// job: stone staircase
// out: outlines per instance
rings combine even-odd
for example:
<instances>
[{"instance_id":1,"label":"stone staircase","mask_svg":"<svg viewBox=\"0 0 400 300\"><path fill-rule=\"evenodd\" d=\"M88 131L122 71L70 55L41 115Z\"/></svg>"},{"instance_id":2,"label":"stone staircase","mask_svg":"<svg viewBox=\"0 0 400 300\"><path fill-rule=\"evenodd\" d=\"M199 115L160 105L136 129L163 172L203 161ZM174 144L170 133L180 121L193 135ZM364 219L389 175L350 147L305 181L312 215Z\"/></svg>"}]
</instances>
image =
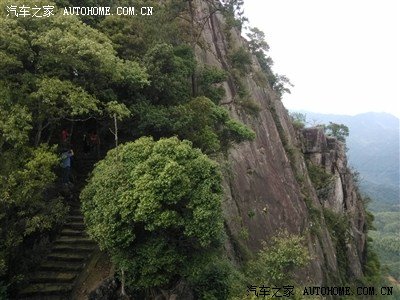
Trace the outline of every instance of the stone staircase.
<instances>
[{"instance_id":1,"label":"stone staircase","mask_svg":"<svg viewBox=\"0 0 400 300\"><path fill-rule=\"evenodd\" d=\"M82 214L80 210L80 204L78 198L79 192L84 184L84 178L78 178L74 188L70 192L74 194L69 214L66 221L57 237L52 244L51 249L45 260L36 271L27 275L27 280L28 284L19 292L17 300L71 300L75 288L82 279L83 272L90 261L95 255L99 251L96 243L89 239L85 231L85 227ZM87 162L85 168L88 168L91 162ZM82 175L88 173L78 172Z\"/></svg>"},{"instance_id":2,"label":"stone staircase","mask_svg":"<svg viewBox=\"0 0 400 300\"><path fill-rule=\"evenodd\" d=\"M23 300L62 300L66 299L70 300L74 288L78 282L80 275L89 261L91 257L97 250L97 245L87 237L83 221L83 217L79 209L72 207L66 223L63 227L59 235L55 240L52 245L51 251L44 262L40 266L38 270L28 275L28 285L19 294L18 299Z\"/></svg>"}]
</instances>

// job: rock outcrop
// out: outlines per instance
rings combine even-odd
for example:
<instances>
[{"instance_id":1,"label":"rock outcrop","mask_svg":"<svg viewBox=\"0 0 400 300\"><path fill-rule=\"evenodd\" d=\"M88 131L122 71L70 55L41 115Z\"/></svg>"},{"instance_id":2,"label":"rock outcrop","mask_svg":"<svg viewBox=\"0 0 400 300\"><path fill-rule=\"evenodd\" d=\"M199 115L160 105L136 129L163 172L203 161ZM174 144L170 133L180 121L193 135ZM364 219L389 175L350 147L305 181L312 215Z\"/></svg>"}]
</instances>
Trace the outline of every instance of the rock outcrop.
<instances>
[{"instance_id":1,"label":"rock outcrop","mask_svg":"<svg viewBox=\"0 0 400 300\"><path fill-rule=\"evenodd\" d=\"M292 126L291 118L281 102L280 97L267 83L261 84L255 77L261 70L255 57L252 57L253 61L246 74L240 78L241 89L246 89L247 97L258 109L258 113L247 113L239 96L237 78L230 77L224 86L226 94L221 104L227 108L232 116L246 124L254 130L257 136L255 141L242 144L230 150L226 161L224 186L225 190L225 197L223 205L227 230L231 240L226 246L231 255L239 259L247 253L255 253L260 247L261 241L269 239L283 229L306 236L310 252L314 258L310 267L303 272L302 279L319 284L340 283L343 276L353 276L357 278L362 276L362 263L365 255L366 235L364 209L351 175L347 168L344 145L334 139L326 137L321 129L306 129L303 135ZM202 63L218 67L230 73L229 53L240 47L247 48L247 43L236 30L225 26L224 19L218 12L213 11L206 1L194 1L196 9L195 16L198 20L203 20L202 36L205 46L197 49L198 60ZM349 221L349 237L346 241L345 257L338 255L338 240L334 237L324 214L327 209ZM306 161L324 169L330 179L326 199L322 199L310 178ZM344 270L341 259L352 264Z\"/></svg>"},{"instance_id":2,"label":"rock outcrop","mask_svg":"<svg viewBox=\"0 0 400 300\"><path fill-rule=\"evenodd\" d=\"M366 249L366 224L363 203L354 182L353 176L347 165L346 149L346 145L333 137L326 137L322 128L311 128L303 130L305 141L305 158L309 160L313 165L319 166L331 177L319 198L323 207L329 209L340 216L346 216L349 222L349 232L348 241L346 244L346 250L349 266L348 270L353 278L359 278L363 275L362 266Z\"/></svg>"}]
</instances>

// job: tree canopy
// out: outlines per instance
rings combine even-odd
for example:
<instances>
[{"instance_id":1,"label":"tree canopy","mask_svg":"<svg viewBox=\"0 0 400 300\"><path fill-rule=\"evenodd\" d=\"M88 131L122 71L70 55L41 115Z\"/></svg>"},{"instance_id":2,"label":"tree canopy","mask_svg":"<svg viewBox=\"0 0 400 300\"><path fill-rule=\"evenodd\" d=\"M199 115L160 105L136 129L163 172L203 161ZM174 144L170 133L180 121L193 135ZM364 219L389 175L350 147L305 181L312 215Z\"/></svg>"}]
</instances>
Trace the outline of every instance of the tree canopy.
<instances>
[{"instance_id":1,"label":"tree canopy","mask_svg":"<svg viewBox=\"0 0 400 300\"><path fill-rule=\"evenodd\" d=\"M87 185L81 194L82 208L90 236L98 242L101 248L110 251L118 267L124 269L135 288L150 288L168 285L171 279L182 275L194 256L207 249L211 249L220 240L223 227L221 208L222 193L221 178L218 165L197 149L193 149L189 141L180 141L175 137L162 139L155 141L149 137L145 137L110 150L105 159L97 164Z\"/></svg>"},{"instance_id":2,"label":"tree canopy","mask_svg":"<svg viewBox=\"0 0 400 300\"><path fill-rule=\"evenodd\" d=\"M346 125L342 124L332 123L334 122L329 122L329 124L324 127L327 135L330 136L336 137L339 141L344 142L346 141L346 137L349 136L349 129Z\"/></svg>"},{"instance_id":3,"label":"tree canopy","mask_svg":"<svg viewBox=\"0 0 400 300\"><path fill-rule=\"evenodd\" d=\"M77 16L67 16L57 13L50 17L34 18L6 16L6 9L0 11L0 226L0 295L3 283L11 287L20 280L20 274L33 267L29 263L32 253L31 247L43 236L64 220L67 212L67 206L57 194L49 192L56 180L56 168L59 164L56 145L49 145L54 143L54 132L67 120L101 116L105 110L109 115L110 107L122 102L119 90L140 88L148 82L147 73L137 62L125 60L118 57L111 41L106 35L86 25ZM28 3L17 0L10 3L1 0L2 7L9 5L21 6ZM52 1L35 1L36 6L55 5Z\"/></svg>"},{"instance_id":4,"label":"tree canopy","mask_svg":"<svg viewBox=\"0 0 400 300\"><path fill-rule=\"evenodd\" d=\"M138 257L143 264L134 268L142 272L129 275L141 287L150 286L150 277L156 285L166 284L169 274L180 274L189 268L185 263L218 241L222 226L220 215L220 176L214 163L198 150L191 149L190 143L207 155L227 151L233 144L255 139L254 131L230 117L229 112L219 105L225 95L223 85L228 77L228 71L196 62L195 47L206 47L200 37L208 16L195 17L193 1L153 1L57 0L53 1L35 0L36 7L54 6L54 16L41 18L8 16L6 8L0 12L0 286L0 296L3 283L13 289L21 276L30 266L24 256L44 236L64 221L68 207L57 189L57 175L59 139L56 133L66 125L83 130L85 120L93 121L103 140L104 152L115 144L108 139L113 133L116 144L152 135L160 144L149 139L139 139L135 147L140 144L146 149L158 149L167 142L177 149L177 157L165 150L165 159L142 161L138 158L124 157L127 144L112 151L104 162L99 163L90 185L82 195L87 195L100 178L132 176L124 172L124 164L148 166L143 178L162 176L148 187L144 178L128 188L148 189L146 199L137 197L138 209L127 214L128 206L121 211L138 223L129 233L131 223L118 225L112 214L113 208L104 204L104 211L109 215L101 217L104 222L109 221L114 232L103 236L110 225L99 225L92 230L97 239L104 242L104 248L113 250L114 257L123 267L134 261L130 257ZM135 18L120 16L99 16L65 15L56 7L125 5L154 5L154 16L146 18ZM224 9L242 17L242 1L230 1L225 7L208 0L213 12ZM121 205L128 203L128 194L119 195L112 187L107 185L109 199L117 199ZM24 6L29 4L21 0L0 0L2 5ZM149 172L151 163L158 165L157 174ZM161 270L151 259L160 256ZM161 187L171 189L170 194L161 194ZM236 60L248 57L239 51ZM136 252L126 251L134 243ZM116 160L115 165L110 166L113 155ZM143 232L149 233L149 239L144 239ZM121 244L127 246L115 252ZM191 141L178 142L178 138ZM162 139L177 136L171 140Z\"/></svg>"}]
</instances>

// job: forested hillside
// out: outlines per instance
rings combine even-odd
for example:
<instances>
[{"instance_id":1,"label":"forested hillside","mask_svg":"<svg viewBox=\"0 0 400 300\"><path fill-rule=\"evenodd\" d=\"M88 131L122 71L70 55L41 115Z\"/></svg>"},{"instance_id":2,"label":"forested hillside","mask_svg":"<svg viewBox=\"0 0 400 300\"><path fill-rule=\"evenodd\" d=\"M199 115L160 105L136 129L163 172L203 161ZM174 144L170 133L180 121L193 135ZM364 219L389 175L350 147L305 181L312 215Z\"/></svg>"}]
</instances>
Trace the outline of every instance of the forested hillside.
<instances>
[{"instance_id":1,"label":"forested hillside","mask_svg":"<svg viewBox=\"0 0 400 300\"><path fill-rule=\"evenodd\" d=\"M360 194L348 167L343 142L328 137L318 128L309 131L296 127L280 101L282 94L289 91L290 83L287 78L272 71L273 60L268 56L268 45L261 31L252 27L247 40L240 35L246 21L240 0L96 1L43 1L1 0L0 40L0 298L13 299L27 281L26 274L41 264L71 209L71 201L79 202L89 235L111 257L121 293L144 299L180 297L184 299L240 299L255 296L261 285L293 286L293 297L300 297L299 284L333 285L376 284L380 269L367 241L368 219ZM129 16L118 15L96 16L65 14L71 6L109 6L115 13L117 7L151 7L152 14ZM73 148L71 184L61 180L60 152ZM52 14L33 16L35 8L51 9ZM22 15L21 8L29 3L32 15ZM82 163L88 161L95 164L92 172ZM86 149L88 136L93 137L90 149Z\"/></svg>"}]
</instances>

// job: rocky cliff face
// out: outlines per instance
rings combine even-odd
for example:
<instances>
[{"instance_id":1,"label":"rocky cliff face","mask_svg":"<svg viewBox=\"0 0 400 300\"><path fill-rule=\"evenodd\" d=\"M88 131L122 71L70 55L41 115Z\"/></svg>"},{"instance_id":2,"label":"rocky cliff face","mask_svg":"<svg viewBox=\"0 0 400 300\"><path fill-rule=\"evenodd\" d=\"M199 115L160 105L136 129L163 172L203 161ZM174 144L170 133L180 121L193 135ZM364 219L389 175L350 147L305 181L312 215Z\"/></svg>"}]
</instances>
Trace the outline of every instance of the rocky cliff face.
<instances>
[{"instance_id":1,"label":"rocky cliff face","mask_svg":"<svg viewBox=\"0 0 400 300\"><path fill-rule=\"evenodd\" d=\"M339 283L344 276L357 278L362 276L362 265L366 250L366 233L364 211L362 203L347 167L344 145L332 138L327 138L321 129L305 129L302 134L294 129L287 111L282 104L278 96L267 83L262 84L255 78L260 69L255 57L246 75L241 78L241 85L245 87L248 97L259 109L258 113L249 115L240 103L238 92L238 82L231 76L225 84L226 97L222 102L232 115L253 129L257 136L254 142L242 144L229 151L225 166L225 198L223 204L227 229L230 238L226 245L228 252L238 260L248 253L255 253L260 247L261 241L269 239L283 229L306 236L310 253L314 258L310 267L303 271L302 279L318 284ZM217 12L212 12L206 1L194 1L196 20L203 20L204 26L201 33L205 46L197 49L197 57L200 62L218 67L229 71L230 65L228 58L230 51L242 47L247 48L246 41L233 29L227 31L223 17ZM325 186L316 188L309 175L309 168L323 169L326 175ZM332 216L348 225L345 238L336 236L334 231L336 224L330 224Z\"/></svg>"}]
</instances>

